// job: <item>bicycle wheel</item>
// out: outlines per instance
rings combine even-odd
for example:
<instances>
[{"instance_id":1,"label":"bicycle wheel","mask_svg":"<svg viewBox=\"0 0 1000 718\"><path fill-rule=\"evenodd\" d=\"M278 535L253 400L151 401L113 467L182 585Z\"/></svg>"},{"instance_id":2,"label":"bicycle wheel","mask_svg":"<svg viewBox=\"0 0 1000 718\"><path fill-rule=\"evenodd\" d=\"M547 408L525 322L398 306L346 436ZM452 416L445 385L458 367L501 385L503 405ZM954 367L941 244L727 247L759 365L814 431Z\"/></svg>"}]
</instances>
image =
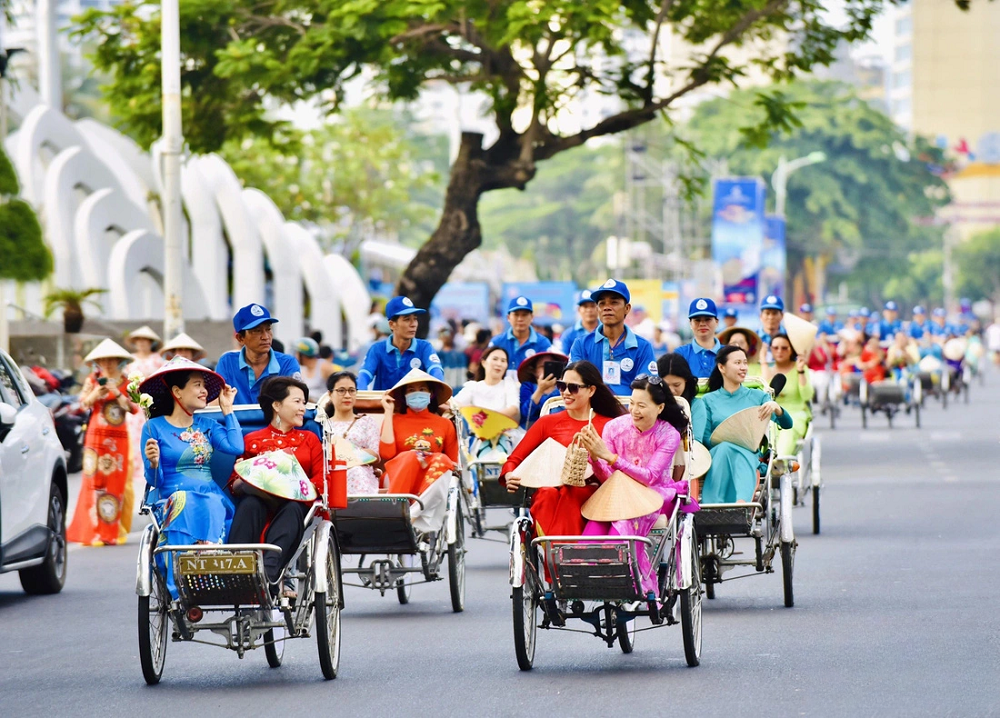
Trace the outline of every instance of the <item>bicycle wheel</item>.
<instances>
[{"instance_id":1,"label":"bicycle wheel","mask_svg":"<svg viewBox=\"0 0 1000 718\"><path fill-rule=\"evenodd\" d=\"M315 619L320 665L324 678L331 680L336 678L339 668L341 640L341 617L339 587L339 556L335 542L330 539L327 557L327 579L325 592L316 592L314 597Z\"/></svg>"},{"instance_id":2,"label":"bicycle wheel","mask_svg":"<svg viewBox=\"0 0 1000 718\"><path fill-rule=\"evenodd\" d=\"M154 685L160 681L165 663L165 656L167 645L168 612L169 600L165 586L155 573L155 568L149 567L153 572L150 596L138 596L138 635L140 662L144 678L147 684Z\"/></svg>"},{"instance_id":3,"label":"bicycle wheel","mask_svg":"<svg viewBox=\"0 0 1000 718\"><path fill-rule=\"evenodd\" d=\"M456 507L456 534L454 543L448 545L449 583L453 612L460 612L464 611L466 557L464 521L460 502Z\"/></svg>"}]
</instances>

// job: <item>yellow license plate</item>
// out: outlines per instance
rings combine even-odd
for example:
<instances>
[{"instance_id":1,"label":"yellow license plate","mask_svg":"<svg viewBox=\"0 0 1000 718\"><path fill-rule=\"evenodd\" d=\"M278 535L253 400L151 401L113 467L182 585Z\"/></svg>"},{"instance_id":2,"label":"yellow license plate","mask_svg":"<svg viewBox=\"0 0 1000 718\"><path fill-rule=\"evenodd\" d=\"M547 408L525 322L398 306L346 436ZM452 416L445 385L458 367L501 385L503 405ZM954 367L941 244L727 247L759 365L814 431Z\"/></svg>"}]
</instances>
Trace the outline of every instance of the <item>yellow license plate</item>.
<instances>
[{"instance_id":1,"label":"yellow license plate","mask_svg":"<svg viewBox=\"0 0 1000 718\"><path fill-rule=\"evenodd\" d=\"M256 554L250 553L241 553L239 554L213 555L182 555L178 557L179 571L181 575L226 574L251 574L256 573Z\"/></svg>"}]
</instances>

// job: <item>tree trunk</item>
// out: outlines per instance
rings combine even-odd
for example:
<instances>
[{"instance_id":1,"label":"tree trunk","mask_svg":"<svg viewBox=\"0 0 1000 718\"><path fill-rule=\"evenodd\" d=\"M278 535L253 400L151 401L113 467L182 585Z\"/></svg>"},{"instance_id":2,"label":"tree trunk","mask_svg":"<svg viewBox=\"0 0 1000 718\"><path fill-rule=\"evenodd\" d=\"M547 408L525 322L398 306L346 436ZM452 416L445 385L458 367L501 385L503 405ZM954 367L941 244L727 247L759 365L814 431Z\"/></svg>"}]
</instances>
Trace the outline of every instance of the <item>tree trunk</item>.
<instances>
[{"instance_id":1,"label":"tree trunk","mask_svg":"<svg viewBox=\"0 0 1000 718\"><path fill-rule=\"evenodd\" d=\"M417 307L429 308L434 297L446 282L454 269L471 252L481 245L482 235L478 217L478 200L484 192L494 189L517 187L522 189L534 175L534 165L524 163L518 158L519 136L500 138L487 152L482 147L482 133L463 133L458 156L452 166L442 214L438 226L427 242L421 247L402 275L396 289L399 295L409 297ZM420 336L426 336L429 320L428 315L421 315Z\"/></svg>"}]
</instances>

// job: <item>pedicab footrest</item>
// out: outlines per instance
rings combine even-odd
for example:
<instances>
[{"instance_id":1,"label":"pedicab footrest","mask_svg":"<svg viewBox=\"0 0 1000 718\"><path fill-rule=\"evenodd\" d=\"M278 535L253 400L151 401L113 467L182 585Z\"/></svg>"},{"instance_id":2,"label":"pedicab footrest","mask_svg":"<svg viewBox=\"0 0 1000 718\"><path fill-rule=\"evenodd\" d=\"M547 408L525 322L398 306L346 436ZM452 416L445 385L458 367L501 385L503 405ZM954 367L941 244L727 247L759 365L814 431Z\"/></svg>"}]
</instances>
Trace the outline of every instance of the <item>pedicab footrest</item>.
<instances>
[{"instance_id":1,"label":"pedicab footrest","mask_svg":"<svg viewBox=\"0 0 1000 718\"><path fill-rule=\"evenodd\" d=\"M571 543L551 542L546 547L546 560L549 566L556 597L562 599L598 600L642 600L638 577L638 568L632 558L628 540L610 543Z\"/></svg>"},{"instance_id":2,"label":"pedicab footrest","mask_svg":"<svg viewBox=\"0 0 1000 718\"><path fill-rule=\"evenodd\" d=\"M168 546L157 549L157 553L170 552L175 580L180 596L187 605L204 606L268 605L267 586L262 557L262 550L281 550L276 546L261 544L259 548L224 549L216 546L185 550Z\"/></svg>"}]
</instances>

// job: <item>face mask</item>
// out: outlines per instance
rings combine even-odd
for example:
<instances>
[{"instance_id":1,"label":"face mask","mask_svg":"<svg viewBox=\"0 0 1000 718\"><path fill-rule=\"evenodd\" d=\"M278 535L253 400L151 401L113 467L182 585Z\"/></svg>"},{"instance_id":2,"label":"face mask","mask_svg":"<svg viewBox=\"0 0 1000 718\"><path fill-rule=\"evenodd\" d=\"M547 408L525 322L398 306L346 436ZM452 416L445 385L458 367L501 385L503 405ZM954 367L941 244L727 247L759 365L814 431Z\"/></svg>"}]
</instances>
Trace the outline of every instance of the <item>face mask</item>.
<instances>
[{"instance_id":1,"label":"face mask","mask_svg":"<svg viewBox=\"0 0 1000 718\"><path fill-rule=\"evenodd\" d=\"M431 398L430 392L413 392L405 396L405 402L408 408L418 411L426 409L429 405Z\"/></svg>"}]
</instances>

